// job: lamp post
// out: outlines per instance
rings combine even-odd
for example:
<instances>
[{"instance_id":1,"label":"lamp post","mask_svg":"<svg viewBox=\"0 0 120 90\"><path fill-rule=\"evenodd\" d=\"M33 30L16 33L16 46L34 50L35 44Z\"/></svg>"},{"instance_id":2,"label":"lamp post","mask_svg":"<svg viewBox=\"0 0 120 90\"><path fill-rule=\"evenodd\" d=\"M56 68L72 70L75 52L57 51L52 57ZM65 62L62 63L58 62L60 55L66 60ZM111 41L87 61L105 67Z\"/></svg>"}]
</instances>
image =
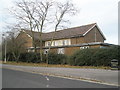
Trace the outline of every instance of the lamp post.
<instances>
[{"instance_id":1,"label":"lamp post","mask_svg":"<svg viewBox=\"0 0 120 90\"><path fill-rule=\"evenodd\" d=\"M7 43L5 38L5 34L2 34L3 39L4 37L4 42L5 46L4 44L5 48L4 51L5 49L5 54L4 63L6 63L7 59L6 61L6 56L7 48L6 50Z\"/></svg>"}]
</instances>

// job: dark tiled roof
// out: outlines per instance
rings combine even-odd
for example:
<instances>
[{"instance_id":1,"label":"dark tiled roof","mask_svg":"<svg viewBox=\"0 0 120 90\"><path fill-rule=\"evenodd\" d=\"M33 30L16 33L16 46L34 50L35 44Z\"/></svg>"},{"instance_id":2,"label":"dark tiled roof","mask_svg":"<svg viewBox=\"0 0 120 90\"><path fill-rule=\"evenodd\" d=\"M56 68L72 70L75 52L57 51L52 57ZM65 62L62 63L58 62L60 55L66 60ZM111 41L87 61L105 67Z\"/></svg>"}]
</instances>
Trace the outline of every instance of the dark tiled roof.
<instances>
[{"instance_id":1,"label":"dark tiled roof","mask_svg":"<svg viewBox=\"0 0 120 90\"><path fill-rule=\"evenodd\" d=\"M66 29L57 31L55 34L54 39L58 39L67 38L75 37L82 36L87 32L90 30L88 29L90 29L97 24L95 23L91 24L90 24L77 27L71 28ZM50 32L46 33L42 33L42 39L45 40L51 40L52 36L53 36L54 32ZM39 33L38 32L34 32L34 35L35 39L39 39ZM24 30L25 32L31 36L32 36L32 34L30 30Z\"/></svg>"}]
</instances>

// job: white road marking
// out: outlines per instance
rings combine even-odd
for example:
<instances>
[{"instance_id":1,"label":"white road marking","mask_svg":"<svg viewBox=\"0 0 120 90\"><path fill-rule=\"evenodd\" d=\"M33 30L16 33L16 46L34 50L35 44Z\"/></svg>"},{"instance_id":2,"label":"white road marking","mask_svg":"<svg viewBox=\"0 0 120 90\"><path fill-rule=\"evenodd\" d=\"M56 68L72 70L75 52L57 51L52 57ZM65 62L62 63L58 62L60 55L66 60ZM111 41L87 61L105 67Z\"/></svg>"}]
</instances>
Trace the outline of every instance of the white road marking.
<instances>
[{"instance_id":1,"label":"white road marking","mask_svg":"<svg viewBox=\"0 0 120 90\"><path fill-rule=\"evenodd\" d=\"M46 85L46 87L49 87L49 85Z\"/></svg>"},{"instance_id":2,"label":"white road marking","mask_svg":"<svg viewBox=\"0 0 120 90\"><path fill-rule=\"evenodd\" d=\"M48 82L49 80L49 79L46 75L45 79L46 78Z\"/></svg>"}]
</instances>

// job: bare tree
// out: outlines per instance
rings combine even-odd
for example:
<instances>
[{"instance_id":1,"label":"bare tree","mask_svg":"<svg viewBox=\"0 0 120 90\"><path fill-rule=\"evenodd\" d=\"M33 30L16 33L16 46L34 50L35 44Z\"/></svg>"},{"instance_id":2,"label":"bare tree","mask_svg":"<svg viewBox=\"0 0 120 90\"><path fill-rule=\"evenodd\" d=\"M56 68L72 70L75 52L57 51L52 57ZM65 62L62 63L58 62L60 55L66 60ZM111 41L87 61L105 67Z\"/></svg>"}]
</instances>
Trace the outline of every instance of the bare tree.
<instances>
[{"instance_id":1,"label":"bare tree","mask_svg":"<svg viewBox=\"0 0 120 90\"><path fill-rule=\"evenodd\" d=\"M42 34L45 23L47 19L47 16L49 9L52 5L52 1L39 1L35 0L37 1L32 1L30 2L22 0L22 2L16 2L16 5L19 10L18 11L14 10L12 10L12 13L20 20L24 23L28 24L30 29L32 33L33 45L36 51L36 44L34 36L34 30L37 30L39 33L40 51L41 60L42 62Z\"/></svg>"},{"instance_id":2,"label":"bare tree","mask_svg":"<svg viewBox=\"0 0 120 90\"><path fill-rule=\"evenodd\" d=\"M69 15L75 15L77 13L77 9L75 9L74 5L68 1L69 2L64 3L66 4L58 3L57 4L56 9L55 18L56 24L55 22L54 32L51 39L48 51L47 56L48 58L48 53L50 52L51 46L53 42L56 32L57 31L60 26L61 28L61 24L65 22L66 23L70 22L68 21L70 20L65 20L64 17L66 14ZM48 64L48 59L47 62Z\"/></svg>"},{"instance_id":3,"label":"bare tree","mask_svg":"<svg viewBox=\"0 0 120 90\"><path fill-rule=\"evenodd\" d=\"M54 2L50 0L43 0L27 1L23 0L20 2L21 1L17 2L19 1L16 2L16 7L11 9L13 10L11 11L17 18L21 24L28 25L32 33L33 45L36 51L36 44L34 36L34 32L36 29L39 33L40 50L41 62L42 60L42 39L43 41L42 36L43 30L46 29L47 25L48 25L52 24L53 26L53 19L54 21L54 31L53 35L51 39L51 43L49 47L49 51L51 46L51 45L53 41L55 34L58 29L58 27L65 26L61 24L64 22L64 23L68 23L67 22L63 17L68 14L73 14L73 16L76 12L76 9L75 9L73 4L69 2L64 3L66 4L55 2L54 0Z\"/></svg>"},{"instance_id":4,"label":"bare tree","mask_svg":"<svg viewBox=\"0 0 120 90\"><path fill-rule=\"evenodd\" d=\"M16 7L12 9L14 10L10 11L14 14L21 24L25 24L29 26L30 30L32 33L32 40L33 38L32 43L33 45L36 49L36 46L34 36L35 24L33 18L35 11L35 9L34 2L29 2L31 3L27 2L24 2L26 1L22 0L22 2L16 2Z\"/></svg>"},{"instance_id":5,"label":"bare tree","mask_svg":"<svg viewBox=\"0 0 120 90\"><path fill-rule=\"evenodd\" d=\"M42 47L42 34L45 24L46 21L48 21L47 18L48 16L47 15L51 6L52 6L53 2L51 1L48 2L48 1L43 2L42 0L41 2L37 2L36 5L37 6L36 9L36 15L38 15L38 19L37 19L33 17L34 20L36 24L37 29L39 33L40 45L40 50L41 62L42 60L42 52L43 54Z\"/></svg>"},{"instance_id":6,"label":"bare tree","mask_svg":"<svg viewBox=\"0 0 120 90\"><path fill-rule=\"evenodd\" d=\"M4 49L3 52L5 49L6 47L6 51L4 52L7 52L3 55L6 56L5 54L10 53L13 55L14 58L18 63L19 59L19 58L22 52L25 50L24 45L26 42L21 38L16 38L16 32L14 31L11 31L7 32L3 35L5 35L4 39L5 43L3 43L3 46L7 46L2 48ZM6 58L6 57L5 56L5 58Z\"/></svg>"},{"instance_id":7,"label":"bare tree","mask_svg":"<svg viewBox=\"0 0 120 90\"><path fill-rule=\"evenodd\" d=\"M61 25L63 22L68 23L69 21L70 20L65 20L64 17L67 13L68 15L72 14L70 15L75 15L77 11L74 6L73 4L68 1L69 2L64 3L66 4L57 3L55 17L55 23L54 32L51 39L51 42L49 46L49 51L50 49L50 48L54 39L56 31L57 31L60 26L61 28Z\"/></svg>"}]
</instances>

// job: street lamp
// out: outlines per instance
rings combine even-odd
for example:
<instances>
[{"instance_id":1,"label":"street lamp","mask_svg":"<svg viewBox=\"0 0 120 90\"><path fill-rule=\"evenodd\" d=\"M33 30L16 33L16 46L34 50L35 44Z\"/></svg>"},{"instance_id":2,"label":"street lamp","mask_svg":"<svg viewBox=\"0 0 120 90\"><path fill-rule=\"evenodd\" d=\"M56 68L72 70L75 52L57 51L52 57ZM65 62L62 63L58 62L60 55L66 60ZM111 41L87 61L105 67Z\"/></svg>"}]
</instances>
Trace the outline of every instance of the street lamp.
<instances>
[{"instance_id":1,"label":"street lamp","mask_svg":"<svg viewBox=\"0 0 120 90\"><path fill-rule=\"evenodd\" d=\"M2 34L3 39L4 38L5 50L5 54L4 63L6 63L6 56L7 48L6 50L7 43L5 39L5 34Z\"/></svg>"}]
</instances>

